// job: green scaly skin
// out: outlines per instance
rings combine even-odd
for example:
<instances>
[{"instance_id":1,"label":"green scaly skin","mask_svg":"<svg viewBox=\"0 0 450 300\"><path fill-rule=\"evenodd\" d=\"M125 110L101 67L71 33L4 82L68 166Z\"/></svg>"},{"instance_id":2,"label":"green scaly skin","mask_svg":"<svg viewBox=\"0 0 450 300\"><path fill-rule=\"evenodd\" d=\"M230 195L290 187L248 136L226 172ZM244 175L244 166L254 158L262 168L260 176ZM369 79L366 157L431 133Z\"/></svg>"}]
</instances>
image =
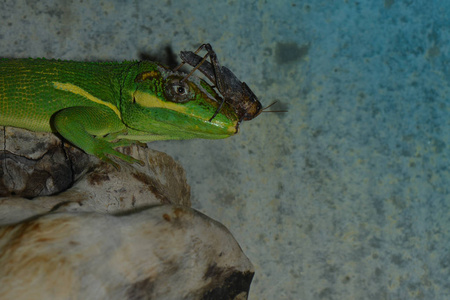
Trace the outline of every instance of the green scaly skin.
<instances>
[{"instance_id":1,"label":"green scaly skin","mask_svg":"<svg viewBox=\"0 0 450 300\"><path fill-rule=\"evenodd\" d=\"M207 82L192 76L183 84L179 82L186 74L174 72L159 64L151 62L83 62L37 59L0 59L0 125L23 128L38 132L56 132L79 148L117 166L107 155L115 156L130 163L141 162L113 149L120 146L126 146L136 142L144 143L157 140L204 138L209 139L226 138L238 132L238 117L230 105L226 105L211 122L209 120L222 100Z\"/></svg>"}]
</instances>

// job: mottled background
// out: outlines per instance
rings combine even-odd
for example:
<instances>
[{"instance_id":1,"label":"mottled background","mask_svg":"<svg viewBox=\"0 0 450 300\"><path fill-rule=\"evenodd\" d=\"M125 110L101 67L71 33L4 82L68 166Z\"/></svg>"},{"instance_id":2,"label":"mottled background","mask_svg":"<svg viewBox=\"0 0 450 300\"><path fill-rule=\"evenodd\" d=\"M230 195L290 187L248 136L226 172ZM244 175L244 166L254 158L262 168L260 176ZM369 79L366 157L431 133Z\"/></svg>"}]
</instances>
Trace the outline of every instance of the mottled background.
<instances>
[{"instance_id":1,"label":"mottled background","mask_svg":"<svg viewBox=\"0 0 450 300\"><path fill-rule=\"evenodd\" d=\"M265 105L278 100L278 109L287 109L289 113L266 113L242 125L240 134L225 140L212 141L202 140L152 143L150 147L170 153L185 166L192 191L193 207L220 221L230 229L257 269L249 299L446 299L450 293L450 267L449 146L450 141L449 56L450 1L407 1L359 1L254 1L73 1L0 1L0 57L42 57L81 60L116 60L149 58L173 64L173 53L195 49L204 41L212 44L222 62L251 87Z\"/></svg>"}]
</instances>

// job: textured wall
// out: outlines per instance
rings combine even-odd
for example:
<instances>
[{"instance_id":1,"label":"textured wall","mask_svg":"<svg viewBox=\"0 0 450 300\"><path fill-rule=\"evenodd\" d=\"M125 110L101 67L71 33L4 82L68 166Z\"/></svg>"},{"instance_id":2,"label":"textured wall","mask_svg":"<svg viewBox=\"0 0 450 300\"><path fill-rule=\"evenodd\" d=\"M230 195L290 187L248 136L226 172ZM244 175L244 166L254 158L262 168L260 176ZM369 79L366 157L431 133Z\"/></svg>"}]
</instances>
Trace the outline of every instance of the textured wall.
<instances>
[{"instance_id":1,"label":"textured wall","mask_svg":"<svg viewBox=\"0 0 450 300\"><path fill-rule=\"evenodd\" d=\"M119 60L146 57L171 62L166 46L175 52L194 49L202 42L212 43L221 61L250 86L266 106L276 99L288 113L266 113L241 126L240 134L227 140L159 142L150 146L173 155L185 167L192 187L192 206L227 225L257 268L250 299L443 299L450 294L450 267L449 156L450 130L449 49L450 3L446 1L253 1L106 1L61 1L32 1L0 2L0 57L41 57L86 60Z\"/></svg>"}]
</instances>

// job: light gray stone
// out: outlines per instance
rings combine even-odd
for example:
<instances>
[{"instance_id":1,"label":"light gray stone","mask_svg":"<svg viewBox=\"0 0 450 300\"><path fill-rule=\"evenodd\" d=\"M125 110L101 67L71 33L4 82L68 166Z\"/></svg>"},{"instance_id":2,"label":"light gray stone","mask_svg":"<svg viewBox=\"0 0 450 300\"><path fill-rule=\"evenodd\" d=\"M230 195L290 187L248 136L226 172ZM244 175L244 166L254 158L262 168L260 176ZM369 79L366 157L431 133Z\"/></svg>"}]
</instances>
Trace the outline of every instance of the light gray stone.
<instances>
[{"instance_id":1,"label":"light gray stone","mask_svg":"<svg viewBox=\"0 0 450 300\"><path fill-rule=\"evenodd\" d=\"M2 142L5 148L0 152L2 193L10 195L0 199L0 299L237 299L247 299L249 289L254 273L252 265L228 230L221 224L190 208L190 188L186 181L183 168L166 154L137 146L131 146L120 150L144 162L144 166L117 161L120 170L61 142L52 134L35 134L25 130L8 128ZM52 188L38 190L30 188L38 182L54 182L61 174L70 179L65 185L53 184ZM32 200L17 195L32 196Z\"/></svg>"},{"instance_id":2,"label":"light gray stone","mask_svg":"<svg viewBox=\"0 0 450 300\"><path fill-rule=\"evenodd\" d=\"M75 211L95 211L109 213L128 210L150 205L161 204L176 204L190 206L190 188L186 181L184 169L170 157L164 153L140 147L135 145L121 150L143 161L146 165L130 164L117 160L121 170L116 169L111 165L100 161L96 158L68 145L64 145L55 135L48 133L34 133L26 130L6 127L5 140L0 143L5 145L4 150L0 150L0 196L9 196L0 200L2 207L0 214L0 224L14 223L27 218L37 213L44 213L57 208ZM24 198L33 198L32 202ZM57 195L49 197L52 193Z\"/></svg>"},{"instance_id":3,"label":"light gray stone","mask_svg":"<svg viewBox=\"0 0 450 300\"><path fill-rule=\"evenodd\" d=\"M0 295L3 300L36 299L216 299L246 299L253 274L252 265L230 233L223 225L187 207L167 205L153 207L136 212L117 216L93 212L59 212L51 213L20 223L0 227Z\"/></svg>"}]
</instances>

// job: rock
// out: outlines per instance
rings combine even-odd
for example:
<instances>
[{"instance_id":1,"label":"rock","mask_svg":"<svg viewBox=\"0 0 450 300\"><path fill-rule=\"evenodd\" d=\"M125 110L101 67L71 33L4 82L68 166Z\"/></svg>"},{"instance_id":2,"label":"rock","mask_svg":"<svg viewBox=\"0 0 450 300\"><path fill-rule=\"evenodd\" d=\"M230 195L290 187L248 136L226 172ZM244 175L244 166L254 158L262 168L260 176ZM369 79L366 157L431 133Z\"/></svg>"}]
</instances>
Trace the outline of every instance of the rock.
<instances>
[{"instance_id":1,"label":"rock","mask_svg":"<svg viewBox=\"0 0 450 300\"><path fill-rule=\"evenodd\" d=\"M22 129L9 127L0 127L3 129L0 135L0 197L11 196L20 196L30 198L54 194L64 190L68 188L76 178L75 170L71 166L71 161L67 159L66 151L67 147L63 147L63 143L54 134L48 133L37 133ZM88 155L77 149L72 147L74 156L81 157L79 165L80 169L84 169L88 161Z\"/></svg>"},{"instance_id":2,"label":"rock","mask_svg":"<svg viewBox=\"0 0 450 300\"><path fill-rule=\"evenodd\" d=\"M34 133L26 130L6 127L7 135L6 149L0 152L0 196L10 196L0 199L2 206L0 213L0 224L14 223L27 218L36 213L42 214L62 206L67 206L78 211L95 211L109 213L128 210L155 204L176 204L190 206L190 188L186 181L184 169L167 154L134 145L121 150L145 162L144 166L117 161L120 166L120 171L96 158L68 145L63 145L55 135L47 133ZM24 198L30 198L34 201L28 201ZM57 194L51 197L46 195Z\"/></svg>"},{"instance_id":3,"label":"rock","mask_svg":"<svg viewBox=\"0 0 450 300\"><path fill-rule=\"evenodd\" d=\"M120 151L146 162L144 166L115 160L120 166L120 171L94 157L64 143L52 134L33 133L22 129L6 128L0 144L4 146L0 153L0 195L7 196L0 199L0 299L7 299L237 299L246 299L254 272L252 265L230 233L223 225L190 208L190 191L183 168L166 154L136 146L128 147Z\"/></svg>"},{"instance_id":4,"label":"rock","mask_svg":"<svg viewBox=\"0 0 450 300\"><path fill-rule=\"evenodd\" d=\"M224 226L200 213L186 207L170 205L160 205L129 214L113 215L94 212L54 212L17 224L0 227L0 293L2 299L154 299L246 299L253 273L252 265L230 233Z\"/></svg>"}]
</instances>

